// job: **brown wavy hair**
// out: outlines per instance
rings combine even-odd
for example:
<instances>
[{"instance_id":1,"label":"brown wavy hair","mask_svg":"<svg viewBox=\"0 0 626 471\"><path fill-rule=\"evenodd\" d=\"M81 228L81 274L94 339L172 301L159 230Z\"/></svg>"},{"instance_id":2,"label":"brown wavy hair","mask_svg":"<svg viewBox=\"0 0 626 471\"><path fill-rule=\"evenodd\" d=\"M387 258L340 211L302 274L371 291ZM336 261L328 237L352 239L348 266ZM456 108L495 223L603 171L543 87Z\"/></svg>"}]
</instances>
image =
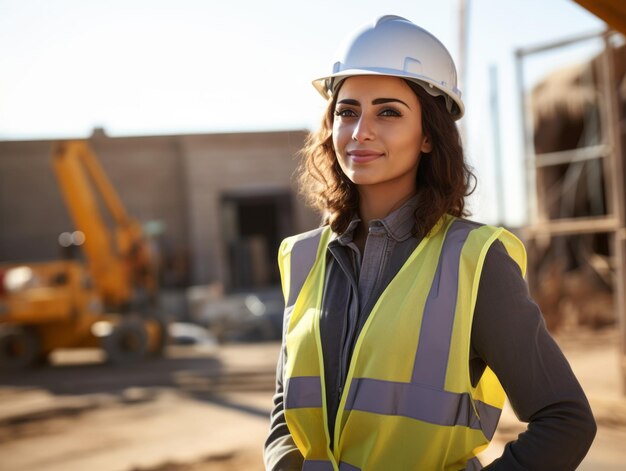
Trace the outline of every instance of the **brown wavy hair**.
<instances>
[{"instance_id":1,"label":"brown wavy hair","mask_svg":"<svg viewBox=\"0 0 626 471\"><path fill-rule=\"evenodd\" d=\"M406 81L417 96L421 104L423 132L432 142L432 152L421 154L416 179L416 191L419 196L415 216L415 235L424 237L445 213L461 217L470 215L465 208L465 198L474 192L476 184L476 178L465 160L459 132L446 106L444 97L432 97L419 85L410 81ZM354 215L358 212L359 198L357 186L348 179L341 169L333 147L332 132L335 106L339 87L329 102L319 129L309 135L301 152L301 161L297 172L300 191L310 205L322 213L322 224L329 224L335 233L344 233Z\"/></svg>"}]
</instances>

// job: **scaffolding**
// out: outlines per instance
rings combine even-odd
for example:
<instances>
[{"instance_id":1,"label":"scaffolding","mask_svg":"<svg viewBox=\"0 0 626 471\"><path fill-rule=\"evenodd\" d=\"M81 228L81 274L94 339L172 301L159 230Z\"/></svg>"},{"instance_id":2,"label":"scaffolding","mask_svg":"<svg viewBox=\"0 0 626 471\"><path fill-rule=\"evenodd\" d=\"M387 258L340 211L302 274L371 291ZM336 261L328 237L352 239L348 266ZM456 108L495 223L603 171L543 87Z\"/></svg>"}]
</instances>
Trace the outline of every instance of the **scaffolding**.
<instances>
[{"instance_id":1,"label":"scaffolding","mask_svg":"<svg viewBox=\"0 0 626 471\"><path fill-rule=\"evenodd\" d=\"M527 192L529 203L528 225L525 229L526 241L535 257L529 257L529 284L532 290L540 284L540 266L546 259L545 255L556 241L569 248L574 257L578 256L572 242L586 240L587 247L600 245L606 240L613 311L620 333L622 389L626 395L626 202L625 179L626 106L626 78L621 78L623 97L619 95L616 64L623 67L616 59L622 60L626 52L623 36L613 31L588 34L552 43L516 50L517 78L524 135ZM527 62L547 52L555 53L569 46L589 40L601 41L604 49L594 58L593 113L585 115L585 119L596 119L596 124L586 126L597 131L593 137L581 140L576 146L552 151L536 148L537 124L529 107L531 90L524 88ZM566 199L570 207L587 208L581 211L563 211ZM584 191L575 190L583 185ZM581 201L586 197L592 201Z\"/></svg>"}]
</instances>

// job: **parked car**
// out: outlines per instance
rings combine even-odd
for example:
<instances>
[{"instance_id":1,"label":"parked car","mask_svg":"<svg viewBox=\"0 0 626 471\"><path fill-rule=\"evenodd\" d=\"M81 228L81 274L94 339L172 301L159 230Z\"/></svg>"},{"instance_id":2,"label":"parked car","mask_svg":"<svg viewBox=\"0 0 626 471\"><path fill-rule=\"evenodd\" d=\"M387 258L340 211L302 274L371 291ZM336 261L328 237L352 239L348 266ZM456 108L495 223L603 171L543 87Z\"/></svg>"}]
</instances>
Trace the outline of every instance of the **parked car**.
<instances>
[{"instance_id":1,"label":"parked car","mask_svg":"<svg viewBox=\"0 0 626 471\"><path fill-rule=\"evenodd\" d=\"M284 303L280 287L249 292L235 293L224 295L213 287L193 287L187 292L192 320L197 323L206 327L210 332L216 336L219 342L240 341L259 341L280 340L282 333L282 322L284 307Z\"/></svg>"}]
</instances>

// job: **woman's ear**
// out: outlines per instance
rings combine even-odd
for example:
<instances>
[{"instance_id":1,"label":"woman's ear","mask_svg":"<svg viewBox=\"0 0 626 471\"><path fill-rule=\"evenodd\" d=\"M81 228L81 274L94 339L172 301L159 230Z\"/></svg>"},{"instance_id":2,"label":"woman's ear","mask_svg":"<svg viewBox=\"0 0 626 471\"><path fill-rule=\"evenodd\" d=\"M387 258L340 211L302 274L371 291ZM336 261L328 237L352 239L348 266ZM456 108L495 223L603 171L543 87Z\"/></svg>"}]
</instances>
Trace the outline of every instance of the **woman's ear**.
<instances>
[{"instance_id":1,"label":"woman's ear","mask_svg":"<svg viewBox=\"0 0 626 471\"><path fill-rule=\"evenodd\" d=\"M423 153L430 153L432 150L432 144L430 139L428 136L424 135L422 140L422 144L420 150Z\"/></svg>"}]
</instances>

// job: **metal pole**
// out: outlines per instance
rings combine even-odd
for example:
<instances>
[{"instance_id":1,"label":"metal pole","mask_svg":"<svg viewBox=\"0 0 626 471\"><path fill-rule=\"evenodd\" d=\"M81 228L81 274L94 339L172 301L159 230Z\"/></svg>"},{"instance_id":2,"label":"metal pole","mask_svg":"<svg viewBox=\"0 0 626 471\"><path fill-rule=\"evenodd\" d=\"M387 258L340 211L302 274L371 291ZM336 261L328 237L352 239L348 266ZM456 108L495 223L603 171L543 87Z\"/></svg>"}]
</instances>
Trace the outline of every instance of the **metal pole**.
<instances>
[{"instance_id":1,"label":"metal pole","mask_svg":"<svg viewBox=\"0 0 626 471\"><path fill-rule=\"evenodd\" d=\"M560 41L547 43L528 47L520 48L516 52L520 56L524 56L534 54L548 50L552 50L575 43L586 41L590 39L601 37L605 30L598 31L577 35Z\"/></svg>"},{"instance_id":2,"label":"metal pole","mask_svg":"<svg viewBox=\"0 0 626 471\"><path fill-rule=\"evenodd\" d=\"M532 133L533 124L532 119L526 108L526 94L524 88L524 64L525 56L522 50L516 51L516 78L519 95L519 107L523 133L522 137L526 176L527 224L532 225L538 223L538 216L536 190L534 148Z\"/></svg>"},{"instance_id":3,"label":"metal pole","mask_svg":"<svg viewBox=\"0 0 626 471\"><path fill-rule=\"evenodd\" d=\"M492 122L493 145L494 155L495 178L496 188L496 205L497 221L499 225L504 223L504 191L502 165L501 138L500 126L499 109L498 78L497 65L491 65L489 70L490 72L490 103Z\"/></svg>"},{"instance_id":4,"label":"metal pole","mask_svg":"<svg viewBox=\"0 0 626 471\"><path fill-rule=\"evenodd\" d=\"M468 6L469 0L459 0L459 54L457 71L458 69L458 81L459 83L458 88L465 92L466 78L465 72L467 48L467 32L468 10Z\"/></svg>"},{"instance_id":5,"label":"metal pole","mask_svg":"<svg viewBox=\"0 0 626 471\"><path fill-rule=\"evenodd\" d=\"M466 67L467 45L467 41L468 9L469 0L459 0L459 55L457 63L458 83L458 87L464 95L468 92L465 88L466 82ZM466 144L466 127L462 119L458 125L461 138L463 144Z\"/></svg>"}]
</instances>

